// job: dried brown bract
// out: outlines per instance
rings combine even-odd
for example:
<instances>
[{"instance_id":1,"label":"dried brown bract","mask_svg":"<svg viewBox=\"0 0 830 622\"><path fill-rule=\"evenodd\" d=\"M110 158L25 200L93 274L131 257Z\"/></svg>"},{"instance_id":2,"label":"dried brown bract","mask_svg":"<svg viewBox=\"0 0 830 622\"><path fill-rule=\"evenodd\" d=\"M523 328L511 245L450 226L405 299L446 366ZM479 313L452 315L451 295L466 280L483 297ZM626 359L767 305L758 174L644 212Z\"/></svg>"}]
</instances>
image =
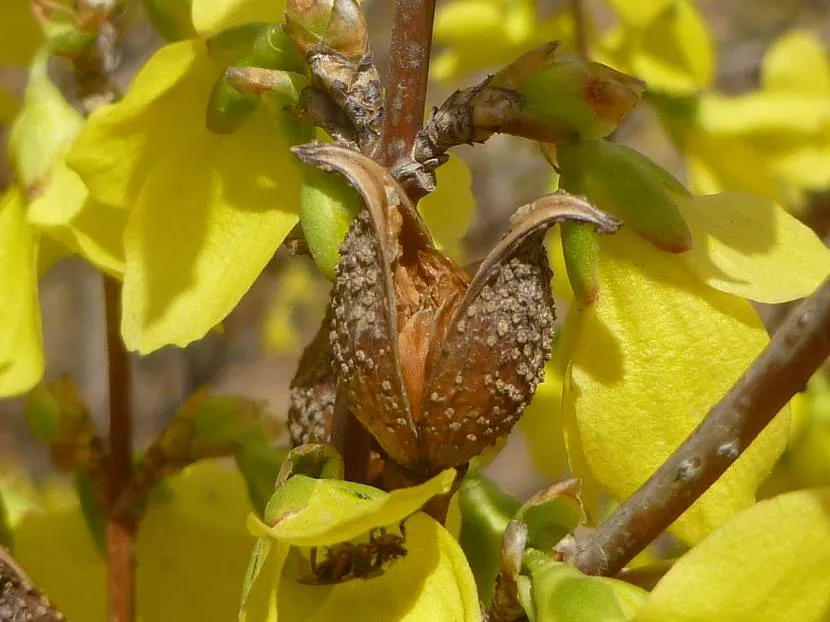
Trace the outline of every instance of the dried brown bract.
<instances>
[{"instance_id":1,"label":"dried brown bract","mask_svg":"<svg viewBox=\"0 0 830 622\"><path fill-rule=\"evenodd\" d=\"M362 155L337 146L309 145L294 149L301 160L344 175L363 200L364 207L342 245L330 315L330 335L334 367L348 407L375 438L384 452L418 481L445 468L462 465L510 431L542 379L544 364L549 355L555 311L550 289L551 274L542 241L545 232L558 221L574 220L593 224L600 233L615 231L618 223L580 198L561 193L546 196L516 211L509 230L472 278L435 248L428 231L407 196L385 168Z\"/></svg>"}]
</instances>

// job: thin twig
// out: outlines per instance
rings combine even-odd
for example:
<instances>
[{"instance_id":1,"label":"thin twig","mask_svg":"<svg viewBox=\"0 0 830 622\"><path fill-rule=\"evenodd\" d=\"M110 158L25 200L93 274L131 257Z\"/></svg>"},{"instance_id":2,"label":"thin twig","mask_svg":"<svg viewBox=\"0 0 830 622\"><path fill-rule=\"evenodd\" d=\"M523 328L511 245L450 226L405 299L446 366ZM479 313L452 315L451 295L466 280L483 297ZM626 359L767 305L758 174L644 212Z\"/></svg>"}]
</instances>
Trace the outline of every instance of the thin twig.
<instances>
[{"instance_id":1,"label":"thin twig","mask_svg":"<svg viewBox=\"0 0 830 622\"><path fill-rule=\"evenodd\" d=\"M574 40L576 49L581 59L585 60L589 60L589 46L586 17L583 2L583 0L570 0L570 10L574 24Z\"/></svg>"},{"instance_id":2,"label":"thin twig","mask_svg":"<svg viewBox=\"0 0 830 622\"><path fill-rule=\"evenodd\" d=\"M104 280L108 358L109 401L109 507L114 510L122 493L128 485L131 477L132 465L131 375L129 357L120 336L120 323L121 287L119 282L105 275ZM134 549L137 526L134 520L116 515L114 511L109 511L107 525L109 610L111 622L130 622L134 621L135 601L135 568Z\"/></svg>"},{"instance_id":3,"label":"thin twig","mask_svg":"<svg viewBox=\"0 0 830 622\"><path fill-rule=\"evenodd\" d=\"M431 54L433 24L435 9L435 0L395 0L389 67L389 73L384 110L383 163L390 167L394 166L399 160L409 155L416 134L423 124L429 66Z\"/></svg>"},{"instance_id":4,"label":"thin twig","mask_svg":"<svg viewBox=\"0 0 830 622\"><path fill-rule=\"evenodd\" d=\"M690 436L648 480L587 538L576 554L575 565L586 574L614 575L683 513L720 477L795 394L803 389L809 378L830 354L830 277L814 294L797 308L775 334L771 342L730 390L709 412L704 420Z\"/></svg>"}]
</instances>

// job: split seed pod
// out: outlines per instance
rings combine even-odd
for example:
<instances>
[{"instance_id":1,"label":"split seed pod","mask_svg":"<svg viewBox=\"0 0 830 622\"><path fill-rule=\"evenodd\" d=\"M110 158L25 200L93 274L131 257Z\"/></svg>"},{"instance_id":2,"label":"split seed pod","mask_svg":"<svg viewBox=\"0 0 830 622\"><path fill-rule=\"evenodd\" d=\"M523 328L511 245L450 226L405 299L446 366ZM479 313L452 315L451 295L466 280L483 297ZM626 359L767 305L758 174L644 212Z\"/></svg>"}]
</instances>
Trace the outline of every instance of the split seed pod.
<instances>
[{"instance_id":1,"label":"split seed pod","mask_svg":"<svg viewBox=\"0 0 830 622\"><path fill-rule=\"evenodd\" d=\"M601 234L615 231L619 223L582 199L562 193L551 194L517 210L509 229L471 281L463 270L436 250L424 223L400 186L383 167L357 152L331 145L309 145L293 149L303 161L344 175L363 200L363 209L354 221L341 250L332 297L330 337L336 373L348 407L375 438L385 453L417 479L463 464L510 431L543 377L544 362L549 356L555 312L550 290L551 274L542 242L545 232L558 221L571 220L593 224Z\"/></svg>"}]
</instances>

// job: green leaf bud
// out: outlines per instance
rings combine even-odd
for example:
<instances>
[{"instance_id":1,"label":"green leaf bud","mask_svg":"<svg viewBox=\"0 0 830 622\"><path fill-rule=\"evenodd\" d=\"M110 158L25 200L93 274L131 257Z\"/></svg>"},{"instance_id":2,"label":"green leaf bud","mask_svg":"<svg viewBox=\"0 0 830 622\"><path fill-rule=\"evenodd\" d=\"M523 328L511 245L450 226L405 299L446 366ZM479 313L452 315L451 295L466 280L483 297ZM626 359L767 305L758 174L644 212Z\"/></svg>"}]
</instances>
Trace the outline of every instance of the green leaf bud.
<instances>
[{"instance_id":1,"label":"green leaf bud","mask_svg":"<svg viewBox=\"0 0 830 622\"><path fill-rule=\"evenodd\" d=\"M472 568L478 589L480 598L485 601L489 601L493 593L496 577L500 568L503 537L505 528L520 507L520 502L506 493L496 484L481 473L466 476L459 491L459 500L462 516L460 543Z\"/></svg>"},{"instance_id":2,"label":"green leaf bud","mask_svg":"<svg viewBox=\"0 0 830 622\"><path fill-rule=\"evenodd\" d=\"M562 224L561 231L562 248L567 275L577 304L580 308L585 308L594 302L599 292L599 250L596 235L591 228L581 223L568 222Z\"/></svg>"},{"instance_id":3,"label":"green leaf bud","mask_svg":"<svg viewBox=\"0 0 830 622\"><path fill-rule=\"evenodd\" d=\"M305 66L281 26L252 23L226 30L208 39L207 45L212 56L232 63L217 81L209 99L205 124L211 131L221 134L232 134L260 107L262 94L274 92L296 102L305 83L303 76L292 72L305 71Z\"/></svg>"},{"instance_id":4,"label":"green leaf bud","mask_svg":"<svg viewBox=\"0 0 830 622\"><path fill-rule=\"evenodd\" d=\"M336 52L348 59L356 60L364 55L368 46L368 30L365 18L356 0L289 0L286 12L286 30L301 53L306 56L316 48L323 47Z\"/></svg>"},{"instance_id":5,"label":"green leaf bud","mask_svg":"<svg viewBox=\"0 0 830 622\"><path fill-rule=\"evenodd\" d=\"M559 145L557 154L562 186L572 192L586 195L597 207L616 216L640 235L662 250L680 254L691 249L693 241L689 228L678 206L678 199L690 196L687 190L669 173L635 150L624 145L601 140L585 143Z\"/></svg>"},{"instance_id":6,"label":"green leaf bud","mask_svg":"<svg viewBox=\"0 0 830 622\"><path fill-rule=\"evenodd\" d=\"M524 523L528 529L528 546L542 550L550 550L564 537L586 522L586 516L578 494L580 483L575 478L551 486L534 495L526 501L515 515L515 519Z\"/></svg>"},{"instance_id":7,"label":"green leaf bud","mask_svg":"<svg viewBox=\"0 0 830 622\"><path fill-rule=\"evenodd\" d=\"M342 176L325 172L313 166L305 166L300 197L300 220L305 238L314 261L326 278L334 280L336 267L339 261L339 247L345 238L353 218L359 213L361 204L357 194Z\"/></svg>"},{"instance_id":8,"label":"green leaf bud","mask_svg":"<svg viewBox=\"0 0 830 622\"><path fill-rule=\"evenodd\" d=\"M623 622L630 619L636 609L646 598L647 592L637 587L618 580L584 575L570 565L556 561L549 555L538 550L529 549L524 556L523 575L530 577L532 590L519 592L529 619L541 622L583 622L587 620L601 620L605 622Z\"/></svg>"}]
</instances>

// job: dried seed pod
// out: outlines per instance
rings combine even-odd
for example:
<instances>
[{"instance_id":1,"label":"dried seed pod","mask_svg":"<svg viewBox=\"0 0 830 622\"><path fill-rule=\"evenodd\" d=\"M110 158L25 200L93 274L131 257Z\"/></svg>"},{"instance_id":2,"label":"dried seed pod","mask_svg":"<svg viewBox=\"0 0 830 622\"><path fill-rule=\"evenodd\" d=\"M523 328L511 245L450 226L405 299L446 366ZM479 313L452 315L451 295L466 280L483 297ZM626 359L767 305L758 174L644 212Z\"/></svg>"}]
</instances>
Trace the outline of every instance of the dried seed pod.
<instances>
[{"instance_id":1,"label":"dried seed pod","mask_svg":"<svg viewBox=\"0 0 830 622\"><path fill-rule=\"evenodd\" d=\"M328 442L331 435L335 401L337 376L332 368L332 350L329 336L331 319L331 307L330 305L320 328L311 342L304 350L289 389L288 429L294 447L317 442Z\"/></svg>"},{"instance_id":2,"label":"dried seed pod","mask_svg":"<svg viewBox=\"0 0 830 622\"><path fill-rule=\"evenodd\" d=\"M542 377L550 346L554 313L549 284L551 276L541 242L545 231L558 222L572 220L589 223L602 233L614 231L618 223L580 198L561 193L552 194L518 210L508 232L482 264L472 284L462 269L437 251L419 215L396 181L377 163L356 152L331 145L312 145L295 148L295 153L306 162L342 173L362 198L364 209L354 221L341 250L331 306L331 339L335 369L350 408L390 458L421 479L444 468L464 464L512 428Z\"/></svg>"},{"instance_id":3,"label":"dried seed pod","mask_svg":"<svg viewBox=\"0 0 830 622\"><path fill-rule=\"evenodd\" d=\"M519 209L511 220L511 228L483 262L451 322L439 354L431 364L423 415L420 425L422 454L431 469L439 469L466 462L511 430L544 377L544 363L549 358L555 312L550 285L552 275L542 243L543 234L556 223L571 221L590 223L602 234L616 230L618 223L583 199L555 192Z\"/></svg>"}]
</instances>

